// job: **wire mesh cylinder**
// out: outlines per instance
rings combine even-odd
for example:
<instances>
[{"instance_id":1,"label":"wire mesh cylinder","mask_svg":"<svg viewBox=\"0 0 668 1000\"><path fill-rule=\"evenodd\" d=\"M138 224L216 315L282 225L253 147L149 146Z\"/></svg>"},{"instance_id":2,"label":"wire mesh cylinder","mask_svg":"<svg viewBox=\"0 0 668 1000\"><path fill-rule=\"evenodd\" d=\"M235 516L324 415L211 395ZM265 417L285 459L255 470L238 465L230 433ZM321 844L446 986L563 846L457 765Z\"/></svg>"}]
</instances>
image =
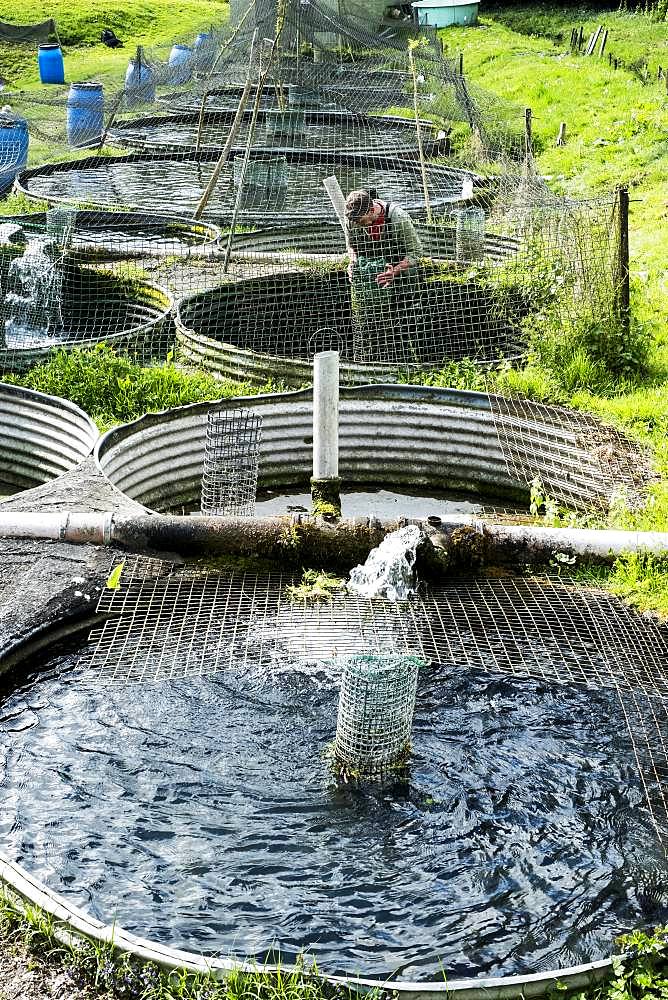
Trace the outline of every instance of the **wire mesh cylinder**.
<instances>
[{"instance_id":1,"label":"wire mesh cylinder","mask_svg":"<svg viewBox=\"0 0 668 1000\"><path fill-rule=\"evenodd\" d=\"M343 664L334 753L337 762L346 772L369 776L378 775L404 761L409 750L412 724L415 707L418 670L421 662L417 657L390 654L357 655L345 658Z\"/></svg>"},{"instance_id":2,"label":"wire mesh cylinder","mask_svg":"<svg viewBox=\"0 0 668 1000\"><path fill-rule=\"evenodd\" d=\"M455 239L456 259L465 261L478 260L484 256L485 248L485 211L479 207L469 207L455 212L456 226Z\"/></svg>"},{"instance_id":3,"label":"wire mesh cylinder","mask_svg":"<svg viewBox=\"0 0 668 1000\"><path fill-rule=\"evenodd\" d=\"M208 415L201 497L201 514L217 516L254 516L262 422L261 416L244 409L230 410L210 410Z\"/></svg>"}]
</instances>

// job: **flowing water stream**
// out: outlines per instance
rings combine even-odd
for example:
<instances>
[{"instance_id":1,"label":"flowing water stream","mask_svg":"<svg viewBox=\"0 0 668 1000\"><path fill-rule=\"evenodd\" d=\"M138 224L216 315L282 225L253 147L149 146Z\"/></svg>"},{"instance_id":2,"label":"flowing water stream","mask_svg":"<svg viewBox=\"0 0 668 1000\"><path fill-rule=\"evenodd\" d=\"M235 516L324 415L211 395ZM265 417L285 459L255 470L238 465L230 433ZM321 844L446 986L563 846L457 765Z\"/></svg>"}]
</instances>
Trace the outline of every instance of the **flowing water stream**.
<instances>
[{"instance_id":1,"label":"flowing water stream","mask_svg":"<svg viewBox=\"0 0 668 1000\"><path fill-rule=\"evenodd\" d=\"M6 317L4 325L4 337L6 349L17 349L56 343L63 334L62 293L64 270L62 263L62 251L51 237L43 236L29 241L23 254L13 260L9 267L4 306Z\"/></svg>"}]
</instances>

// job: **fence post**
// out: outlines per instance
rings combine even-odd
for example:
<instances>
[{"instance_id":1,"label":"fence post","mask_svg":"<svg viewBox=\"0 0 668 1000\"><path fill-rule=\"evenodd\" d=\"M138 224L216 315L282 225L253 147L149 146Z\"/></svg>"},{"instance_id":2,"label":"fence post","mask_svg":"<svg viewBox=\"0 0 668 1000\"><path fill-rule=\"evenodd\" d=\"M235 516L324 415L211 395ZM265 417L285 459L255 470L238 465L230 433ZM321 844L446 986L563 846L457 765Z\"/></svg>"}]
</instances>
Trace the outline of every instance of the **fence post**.
<instances>
[{"instance_id":1,"label":"fence post","mask_svg":"<svg viewBox=\"0 0 668 1000\"><path fill-rule=\"evenodd\" d=\"M630 272L629 249L629 193L627 185L620 185L617 189L617 241L618 263L618 284L616 296L617 302L617 312L624 334L629 335L630 331Z\"/></svg>"},{"instance_id":2,"label":"fence post","mask_svg":"<svg viewBox=\"0 0 668 1000\"><path fill-rule=\"evenodd\" d=\"M530 160L532 156L532 112L531 108L525 108L525 154L528 160Z\"/></svg>"}]
</instances>

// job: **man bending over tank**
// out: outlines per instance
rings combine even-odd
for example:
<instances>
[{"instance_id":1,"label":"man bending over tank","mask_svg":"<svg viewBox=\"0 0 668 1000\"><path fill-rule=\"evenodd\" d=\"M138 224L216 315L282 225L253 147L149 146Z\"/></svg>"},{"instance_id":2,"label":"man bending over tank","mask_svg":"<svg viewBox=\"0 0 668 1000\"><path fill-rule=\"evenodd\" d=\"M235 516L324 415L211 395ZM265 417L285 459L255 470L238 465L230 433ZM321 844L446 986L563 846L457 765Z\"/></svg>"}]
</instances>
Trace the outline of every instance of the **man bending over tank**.
<instances>
[{"instance_id":1,"label":"man bending over tank","mask_svg":"<svg viewBox=\"0 0 668 1000\"><path fill-rule=\"evenodd\" d=\"M355 190L348 195L345 206L347 246L350 260L348 273L352 282L356 267L368 271L378 264L379 270L375 277L377 284L384 289L397 278L405 276L409 269L415 266L421 254L420 242L408 213L401 207L390 202L383 202L372 196L376 193L365 190Z\"/></svg>"},{"instance_id":2,"label":"man bending over tank","mask_svg":"<svg viewBox=\"0 0 668 1000\"><path fill-rule=\"evenodd\" d=\"M422 251L414 226L407 212L398 205L376 199L374 191L356 190L348 195L345 206L347 247L349 256L348 274L352 287L351 301L353 316L353 356L356 361L376 363L414 363L420 360L419 343L423 340L426 319L420 294L420 269L417 265Z\"/></svg>"}]
</instances>

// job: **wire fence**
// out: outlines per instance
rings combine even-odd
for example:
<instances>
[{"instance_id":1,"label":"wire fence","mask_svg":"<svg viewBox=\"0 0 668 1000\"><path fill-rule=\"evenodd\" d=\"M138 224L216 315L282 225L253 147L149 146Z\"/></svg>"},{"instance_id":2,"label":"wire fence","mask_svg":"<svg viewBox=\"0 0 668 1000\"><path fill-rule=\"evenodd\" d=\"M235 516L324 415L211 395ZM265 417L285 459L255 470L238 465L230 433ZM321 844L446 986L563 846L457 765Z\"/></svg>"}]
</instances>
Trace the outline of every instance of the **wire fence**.
<instances>
[{"instance_id":1,"label":"wire fence","mask_svg":"<svg viewBox=\"0 0 668 1000\"><path fill-rule=\"evenodd\" d=\"M0 373L22 372L49 359L57 348L93 347L101 341L147 365L170 358L219 376L261 383L276 374L291 388L303 385L305 367L322 348L341 352L341 383L388 382L465 360L480 372L521 362L535 336L557 338L570 329L605 357L622 351L627 313L624 218L619 196L574 202L551 193L535 168L530 114L480 89L441 50L436 34L403 21L380 25L353 4L335 13L323 2L265 4L233 4L230 20L185 43L141 49L131 56L125 80L8 94L11 104L0 129L0 169L14 171L23 214L0 216ZM345 193L359 189L371 193L382 223L368 231L343 217L323 186L326 179ZM499 434L514 468L528 443L514 435L509 412L498 412ZM614 457L612 464L633 490L637 475ZM607 474L601 429L601 477Z\"/></svg>"}]
</instances>

